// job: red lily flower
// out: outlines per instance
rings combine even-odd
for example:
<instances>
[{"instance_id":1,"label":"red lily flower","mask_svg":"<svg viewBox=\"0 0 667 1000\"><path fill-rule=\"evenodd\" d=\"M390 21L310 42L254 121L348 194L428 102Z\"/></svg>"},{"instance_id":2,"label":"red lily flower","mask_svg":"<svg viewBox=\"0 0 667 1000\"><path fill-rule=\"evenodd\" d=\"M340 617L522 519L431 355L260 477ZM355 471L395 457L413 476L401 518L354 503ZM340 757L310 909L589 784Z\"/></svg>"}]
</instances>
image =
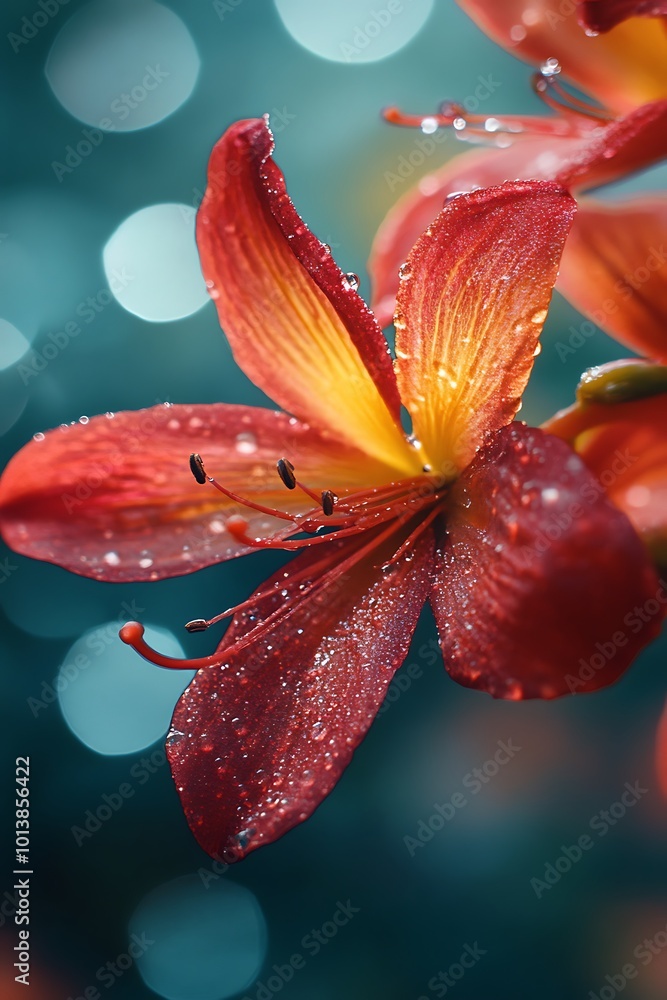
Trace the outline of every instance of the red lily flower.
<instances>
[{"instance_id":1,"label":"red lily flower","mask_svg":"<svg viewBox=\"0 0 667 1000\"><path fill-rule=\"evenodd\" d=\"M403 115L392 109L386 114L391 122L414 126L454 125L458 137L514 144L501 148L478 150L453 158L441 170L425 178L389 212L376 237L369 265L374 287L374 308L382 325L390 321L397 288L396 271L414 241L448 196L480 186L485 187L518 177L556 180L578 195L649 166L667 156L667 100L652 100L667 95L667 37L661 22L633 19L602 38L587 38L572 16L566 17L555 1L488 3L481 0L459 1L487 33L511 50L543 66L534 83L537 91L559 114L554 118L467 115L463 109L447 105L441 114L427 118ZM667 199L660 194L609 204L578 196L579 211L563 256L558 289L580 310L627 346L655 359L667 359L667 250L663 252ZM572 97L559 83L561 65L569 79L615 110L606 112Z\"/></svg>"},{"instance_id":2,"label":"red lily flower","mask_svg":"<svg viewBox=\"0 0 667 1000\"><path fill-rule=\"evenodd\" d=\"M405 658L422 606L431 601L447 668L456 681L502 698L556 697L572 690L569 674L582 668L633 607L653 595L658 582L647 552L626 516L599 491L555 535L552 530L596 480L565 441L512 421L529 377L574 207L571 195L554 183L518 181L451 201L417 242L402 271L398 307L395 369L376 320L357 294L355 276L344 274L295 212L272 154L272 137L263 120L234 124L214 148L197 230L203 270L237 362L294 417L247 407L170 407L92 420L31 442L12 460L0 481L0 522L5 539L17 550L108 581L170 576L256 548L305 549L242 604L213 619L189 623L197 631L230 614L233 620L216 653L196 660L172 661L147 647L139 623L124 625L121 637L155 664L200 669L176 707L167 745L170 764L190 826L201 845L212 854L236 860L304 820L334 787L380 707L393 674ZM618 648L602 670L588 669L579 690L591 691L615 681L659 628L655 621ZM91 464L106 462L104 473L70 518L62 496L74 497ZM400 401L411 414L414 436L407 438L400 424ZM237 447L240 428L257 438L254 449ZM134 451L131 438L147 419L154 421ZM184 451L191 451L194 480L183 473ZM285 499L277 491L274 461L278 461Z\"/></svg>"}]
</instances>

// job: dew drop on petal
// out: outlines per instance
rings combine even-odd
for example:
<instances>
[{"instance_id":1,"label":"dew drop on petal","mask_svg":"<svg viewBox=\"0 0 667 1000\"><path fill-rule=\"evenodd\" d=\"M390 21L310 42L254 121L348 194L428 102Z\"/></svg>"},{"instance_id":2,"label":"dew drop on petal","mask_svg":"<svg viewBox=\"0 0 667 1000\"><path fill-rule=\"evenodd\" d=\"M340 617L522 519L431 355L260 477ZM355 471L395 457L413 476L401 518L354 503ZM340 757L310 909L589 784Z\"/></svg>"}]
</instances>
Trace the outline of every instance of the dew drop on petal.
<instances>
[{"instance_id":1,"label":"dew drop on petal","mask_svg":"<svg viewBox=\"0 0 667 1000\"><path fill-rule=\"evenodd\" d=\"M248 455L255 453L257 450L257 442L256 438L253 434L246 432L237 434L235 441L235 446L236 450L239 454Z\"/></svg>"},{"instance_id":2,"label":"dew drop on petal","mask_svg":"<svg viewBox=\"0 0 667 1000\"><path fill-rule=\"evenodd\" d=\"M40 432L38 432L33 435L33 440L38 442L42 441L46 438L45 437L44 433Z\"/></svg>"},{"instance_id":3,"label":"dew drop on petal","mask_svg":"<svg viewBox=\"0 0 667 1000\"><path fill-rule=\"evenodd\" d=\"M107 565L112 566L118 566L120 563L120 558L117 552L113 551L109 551L103 556L103 560Z\"/></svg>"},{"instance_id":4,"label":"dew drop on petal","mask_svg":"<svg viewBox=\"0 0 667 1000\"><path fill-rule=\"evenodd\" d=\"M360 282L359 276L352 272L349 272L343 275L343 284L345 288L351 290L355 291L359 288Z\"/></svg>"}]
</instances>

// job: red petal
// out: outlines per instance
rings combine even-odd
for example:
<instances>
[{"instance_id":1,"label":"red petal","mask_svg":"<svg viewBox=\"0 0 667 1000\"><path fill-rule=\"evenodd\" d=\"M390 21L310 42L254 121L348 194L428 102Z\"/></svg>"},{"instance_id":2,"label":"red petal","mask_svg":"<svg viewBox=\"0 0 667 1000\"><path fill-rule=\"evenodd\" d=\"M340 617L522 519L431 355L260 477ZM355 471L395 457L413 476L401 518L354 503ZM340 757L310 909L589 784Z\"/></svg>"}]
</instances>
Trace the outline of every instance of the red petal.
<instances>
[{"instance_id":1,"label":"red petal","mask_svg":"<svg viewBox=\"0 0 667 1000\"><path fill-rule=\"evenodd\" d=\"M258 386L289 412L352 443L408 475L419 470L399 426L400 403L388 347L376 319L333 260L330 252L305 226L288 197L283 176L272 159L273 139L265 121L256 119L235 123L215 146L210 159L208 187L197 217L197 238L204 273L237 362Z\"/></svg>"},{"instance_id":2,"label":"red petal","mask_svg":"<svg viewBox=\"0 0 667 1000\"><path fill-rule=\"evenodd\" d=\"M232 861L275 839L308 817L336 784L379 709L393 675L403 661L431 583L433 540L430 529L415 540L412 548L383 573L380 567L395 553L406 534L405 527L342 573L342 560L349 559L373 538L368 535L331 543L323 564L321 552L311 549L274 576L261 589L276 587L272 594L257 598L256 617L259 621L296 595L295 608L264 636L238 655L231 654L228 667L201 669L177 705L166 749L190 827L204 850ZM297 597L304 578L290 579L312 565L314 579L330 570L329 584L303 598ZM256 625L246 614L235 619L221 646L227 646Z\"/></svg>"},{"instance_id":3,"label":"red petal","mask_svg":"<svg viewBox=\"0 0 667 1000\"><path fill-rule=\"evenodd\" d=\"M344 491L353 485L382 484L386 470L382 465L279 412L244 406L206 405L175 405L91 418L90 422L49 431L41 441L31 441L13 458L0 479L0 528L6 543L19 553L52 562L80 574L112 582L155 579L187 573L248 551L225 530L225 520L231 513L244 513L254 534L266 536L293 530L293 524L233 504L207 484L197 485L188 467L189 454L196 451L204 457L206 471L236 493L267 506L296 513L312 509L313 501L299 491L284 489L276 472L276 460L287 454L308 486Z\"/></svg>"},{"instance_id":4,"label":"red petal","mask_svg":"<svg viewBox=\"0 0 667 1000\"><path fill-rule=\"evenodd\" d=\"M412 417L413 428L434 471L448 478L469 463L486 432L503 426L513 418L533 365L536 348L557 274L560 256L575 210L575 202L563 188L546 182L516 182L467 194L450 202L413 248L402 272L396 312L396 367L401 396Z\"/></svg>"},{"instance_id":5,"label":"red petal","mask_svg":"<svg viewBox=\"0 0 667 1000\"><path fill-rule=\"evenodd\" d=\"M438 558L437 580L431 597L447 668L456 681L505 699L546 698L603 688L618 678L645 645L657 635L666 606L657 602L658 582L642 544L627 518L609 501L591 473L563 441L515 423L496 434L452 489L447 539Z\"/></svg>"},{"instance_id":6,"label":"red petal","mask_svg":"<svg viewBox=\"0 0 667 1000\"><path fill-rule=\"evenodd\" d=\"M642 104L667 96L667 40L661 22L645 19L633 19L623 23L609 34L593 38L586 35L578 23L571 5L559 0L456 0L459 4L489 36L514 54L538 67L550 58L556 58L570 81L612 110L624 112Z\"/></svg>"},{"instance_id":7,"label":"red petal","mask_svg":"<svg viewBox=\"0 0 667 1000\"><path fill-rule=\"evenodd\" d=\"M637 16L656 17L662 17L667 16L667 3L662 0L579 0L579 9L578 14L580 23L588 30L594 32L606 32L628 18Z\"/></svg>"},{"instance_id":8,"label":"red petal","mask_svg":"<svg viewBox=\"0 0 667 1000\"><path fill-rule=\"evenodd\" d=\"M667 195L656 194L620 203L602 203L587 199L580 201L580 209L563 256L558 287L574 306L623 343L645 356L667 361L667 247L664 242L667 229Z\"/></svg>"},{"instance_id":9,"label":"red petal","mask_svg":"<svg viewBox=\"0 0 667 1000\"><path fill-rule=\"evenodd\" d=\"M596 128L583 138L552 137L547 144L544 137L527 137L518 139L508 148L474 150L455 157L440 170L422 179L416 187L406 193L389 212L375 237L369 262L375 313L383 326L391 321L395 304L399 269L417 239L438 214L446 198L453 193L492 186L514 179L555 180L575 190L579 190L607 183L649 166L667 156L667 101L644 106L605 127Z\"/></svg>"}]
</instances>

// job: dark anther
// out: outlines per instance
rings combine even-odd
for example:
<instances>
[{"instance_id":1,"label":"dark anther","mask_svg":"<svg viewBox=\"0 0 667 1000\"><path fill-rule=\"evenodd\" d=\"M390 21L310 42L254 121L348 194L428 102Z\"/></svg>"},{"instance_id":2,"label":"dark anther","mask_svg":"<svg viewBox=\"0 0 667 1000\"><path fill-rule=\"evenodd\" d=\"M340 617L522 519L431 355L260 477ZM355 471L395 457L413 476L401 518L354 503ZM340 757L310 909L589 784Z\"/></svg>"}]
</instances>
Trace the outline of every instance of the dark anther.
<instances>
[{"instance_id":1,"label":"dark anther","mask_svg":"<svg viewBox=\"0 0 667 1000\"><path fill-rule=\"evenodd\" d=\"M189 463L191 471L197 483L202 484L206 483L207 477L204 468L202 459L199 454L194 453L190 455Z\"/></svg>"},{"instance_id":2,"label":"dark anther","mask_svg":"<svg viewBox=\"0 0 667 1000\"><path fill-rule=\"evenodd\" d=\"M294 474L294 467L289 460L282 458L277 463L277 471L283 483L288 489L293 490L296 486L296 478Z\"/></svg>"},{"instance_id":3,"label":"dark anther","mask_svg":"<svg viewBox=\"0 0 667 1000\"><path fill-rule=\"evenodd\" d=\"M198 632L207 630L208 624L206 620L201 619L197 619L189 622L185 625L185 629L189 632Z\"/></svg>"},{"instance_id":4,"label":"dark anther","mask_svg":"<svg viewBox=\"0 0 667 1000\"><path fill-rule=\"evenodd\" d=\"M327 516L333 516L336 498L335 494L330 490L326 490L322 492L322 505L323 513Z\"/></svg>"}]
</instances>

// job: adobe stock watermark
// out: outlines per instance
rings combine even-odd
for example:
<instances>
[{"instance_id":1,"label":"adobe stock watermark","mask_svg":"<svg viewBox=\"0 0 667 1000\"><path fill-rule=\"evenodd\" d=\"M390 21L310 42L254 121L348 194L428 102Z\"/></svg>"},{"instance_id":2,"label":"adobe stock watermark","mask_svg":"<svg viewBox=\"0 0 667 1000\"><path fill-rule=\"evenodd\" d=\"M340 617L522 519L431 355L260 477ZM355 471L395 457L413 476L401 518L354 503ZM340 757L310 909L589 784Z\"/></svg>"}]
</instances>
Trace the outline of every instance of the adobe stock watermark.
<instances>
[{"instance_id":1,"label":"adobe stock watermark","mask_svg":"<svg viewBox=\"0 0 667 1000\"><path fill-rule=\"evenodd\" d=\"M584 854L592 850L598 841L606 836L628 812L650 791L643 787L639 780L631 784L627 781L618 799L605 809L601 810L590 819L588 826L591 832L581 834L573 845L561 845L561 852L555 861L546 863L541 877L531 877L530 885L538 899L560 882L563 876L569 872L583 858ZM590 834L596 834L597 840Z\"/></svg>"},{"instance_id":2,"label":"adobe stock watermark","mask_svg":"<svg viewBox=\"0 0 667 1000\"><path fill-rule=\"evenodd\" d=\"M38 696L31 695L27 699L27 705L35 719L45 709L57 700L57 696L76 680L79 675L93 664L96 658L103 654L110 646L118 641L118 631L125 621L138 619L145 608L137 606L135 601L121 603L118 621L97 629L88 635L84 644L86 652L80 652L70 661L64 664L51 682L43 681Z\"/></svg>"},{"instance_id":3,"label":"adobe stock watermark","mask_svg":"<svg viewBox=\"0 0 667 1000\"><path fill-rule=\"evenodd\" d=\"M285 964L273 964L272 972L265 981L259 981L253 988L253 995L247 994L241 1000L270 1000L282 991L285 985L293 979L295 973L304 969L308 958L316 956L361 910L348 899L345 903L338 901L331 919L326 921L318 928L313 928L301 938L300 946L307 953L295 952Z\"/></svg>"},{"instance_id":4,"label":"adobe stock watermark","mask_svg":"<svg viewBox=\"0 0 667 1000\"><path fill-rule=\"evenodd\" d=\"M595 643L595 650L588 659L581 657L579 661L579 669L576 674L567 674L565 680L570 692L575 693L581 689L611 662L613 661L619 650L628 645L629 635L638 635L646 625L663 616L667 602L667 582L661 577L659 581L660 586L654 597L647 599L643 605L637 605L624 616L623 623L625 630L619 628L614 633Z\"/></svg>"},{"instance_id":5,"label":"adobe stock watermark","mask_svg":"<svg viewBox=\"0 0 667 1000\"><path fill-rule=\"evenodd\" d=\"M42 28L49 24L49 22L59 14L61 8L69 4L70 0L38 0L36 8L31 15L24 16L21 20L18 32L9 32L7 38L14 53L18 53L22 47L35 38Z\"/></svg>"},{"instance_id":6,"label":"adobe stock watermark","mask_svg":"<svg viewBox=\"0 0 667 1000\"><path fill-rule=\"evenodd\" d=\"M575 354L596 333L598 328L605 329L608 318L619 312L619 300L627 301L647 283L655 273L667 264L667 250L662 244L658 247L649 246L649 252L643 264L639 265L631 272L616 280L614 290L619 299L608 297L602 301L599 309L590 311L591 320L583 320L578 326L569 325L570 335L566 341L558 341L554 344L560 362L565 363L568 357Z\"/></svg>"},{"instance_id":7,"label":"adobe stock watermark","mask_svg":"<svg viewBox=\"0 0 667 1000\"><path fill-rule=\"evenodd\" d=\"M451 134L449 128L438 128L434 121L434 128L416 138L413 143L414 147L411 152L401 155L396 162L394 170L386 170L383 174L384 179L391 192L411 178L416 170L420 169L431 156L449 140ZM478 76L478 81L473 93L464 98L460 105L470 114L476 113L481 105L501 87L501 81L496 81L490 73L487 77ZM424 122L428 122L428 116L424 116Z\"/></svg>"},{"instance_id":8,"label":"adobe stock watermark","mask_svg":"<svg viewBox=\"0 0 667 1000\"><path fill-rule=\"evenodd\" d=\"M633 949L632 957L639 962L639 966L633 962L626 962L617 973L606 974L604 984L596 991L590 990L587 1000L614 1000L625 988L630 981L637 978L642 967L646 967L652 963L655 957L661 954L667 947L667 927L661 929L650 938L646 938Z\"/></svg>"},{"instance_id":9,"label":"adobe stock watermark","mask_svg":"<svg viewBox=\"0 0 667 1000\"><path fill-rule=\"evenodd\" d=\"M77 846L80 847L96 833L120 810L127 801L135 796L137 787L143 786L149 779L163 767L167 759L164 750L155 750L149 756L143 757L132 765L129 772L129 780L121 783L116 790L109 793L103 793L99 803L91 809L86 809L81 826L73 825L70 829Z\"/></svg>"},{"instance_id":10,"label":"adobe stock watermark","mask_svg":"<svg viewBox=\"0 0 667 1000\"><path fill-rule=\"evenodd\" d=\"M245 0L213 0L212 6L220 21L224 21L225 17L234 12Z\"/></svg>"},{"instance_id":11,"label":"adobe stock watermark","mask_svg":"<svg viewBox=\"0 0 667 1000\"><path fill-rule=\"evenodd\" d=\"M86 326L91 324L115 299L115 294L128 286L135 278L123 268L113 269L110 276L109 287L100 288L94 295L88 296L77 304L74 311L75 318L68 320L60 330L50 331L47 335L47 342L38 350L34 349L30 351L25 360L15 367L25 387L35 377L44 371L50 363L60 356L73 340L80 336Z\"/></svg>"},{"instance_id":12,"label":"adobe stock watermark","mask_svg":"<svg viewBox=\"0 0 667 1000\"><path fill-rule=\"evenodd\" d=\"M432 1000L432 996L440 998L446 997L449 993L464 977L469 970L475 967L482 957L488 953L486 949L481 948L476 940L472 945L466 943L457 961L453 962L446 970L440 970L429 979L427 986L431 996L422 995L416 1000Z\"/></svg>"},{"instance_id":13,"label":"adobe stock watermark","mask_svg":"<svg viewBox=\"0 0 667 1000\"><path fill-rule=\"evenodd\" d=\"M148 938L144 931L141 935L135 933L131 934L127 950L98 968L95 973L96 983L108 990L133 966L138 958L142 957L155 942L155 940ZM98 985L92 984L84 988L80 993L75 996L70 995L66 1000L101 1000L102 996Z\"/></svg>"},{"instance_id":14,"label":"adobe stock watermark","mask_svg":"<svg viewBox=\"0 0 667 1000\"><path fill-rule=\"evenodd\" d=\"M70 174L102 144L106 133L113 132L119 123L127 120L138 107L143 104L165 79L169 78L170 73L157 65L146 65L144 77L128 92L124 92L111 102L108 113L113 117L104 116L98 123L98 127L88 127L81 130L81 138L74 144L68 144L65 148L63 161L53 160L51 167L59 183Z\"/></svg>"},{"instance_id":15,"label":"adobe stock watermark","mask_svg":"<svg viewBox=\"0 0 667 1000\"><path fill-rule=\"evenodd\" d=\"M403 841L411 857L415 856L417 850L423 847L470 802L469 798L461 791L455 791L445 803L434 803L433 812L428 818L419 820L414 836L404 835ZM487 784L495 778L502 768L507 765L522 748L513 744L511 737L506 741L498 740L496 752L479 766L474 768L463 777L462 784L472 797L478 795Z\"/></svg>"}]
</instances>

